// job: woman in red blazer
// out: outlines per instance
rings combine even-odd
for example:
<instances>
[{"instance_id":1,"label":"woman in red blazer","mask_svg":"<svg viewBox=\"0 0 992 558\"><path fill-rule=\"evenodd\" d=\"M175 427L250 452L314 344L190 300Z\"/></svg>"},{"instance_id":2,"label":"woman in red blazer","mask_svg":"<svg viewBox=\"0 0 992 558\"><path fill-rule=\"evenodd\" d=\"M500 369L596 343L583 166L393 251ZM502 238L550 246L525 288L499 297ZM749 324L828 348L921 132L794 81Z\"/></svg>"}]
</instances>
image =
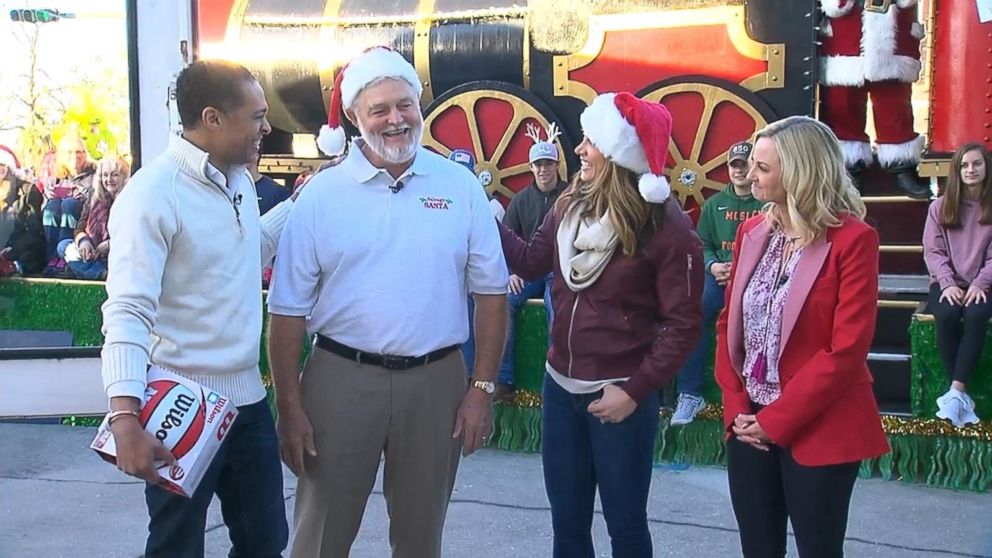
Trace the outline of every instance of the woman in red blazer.
<instances>
[{"instance_id":1,"label":"woman in red blazer","mask_svg":"<svg viewBox=\"0 0 992 558\"><path fill-rule=\"evenodd\" d=\"M749 173L755 198L768 202L765 214L746 221L738 231L726 307L717 324L716 377L723 391L724 419L727 432L728 479L744 557L783 557L786 552L786 521L791 519L801 558L842 556L849 504L860 461L889 451L871 387L872 378L865 362L875 328L878 270L878 234L861 220L866 211L844 168L842 152L836 137L824 124L806 117L792 117L773 123L758 133Z\"/></svg>"}]
</instances>

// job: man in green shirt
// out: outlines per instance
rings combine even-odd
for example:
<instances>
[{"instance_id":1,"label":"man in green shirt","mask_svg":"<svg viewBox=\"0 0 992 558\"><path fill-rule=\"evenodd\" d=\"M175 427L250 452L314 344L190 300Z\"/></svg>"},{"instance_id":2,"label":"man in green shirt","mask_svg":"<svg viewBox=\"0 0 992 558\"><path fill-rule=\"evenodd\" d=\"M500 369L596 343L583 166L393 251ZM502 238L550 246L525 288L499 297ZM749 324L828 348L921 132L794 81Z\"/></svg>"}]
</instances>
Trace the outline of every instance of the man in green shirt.
<instances>
[{"instance_id":1,"label":"man in green shirt","mask_svg":"<svg viewBox=\"0 0 992 558\"><path fill-rule=\"evenodd\" d=\"M697 233L703 243L705 279L702 299L704 323L704 333L693 352L680 371L678 378L678 402L671 421L671 425L683 425L692 422L696 414L705 407L706 403L702 396L705 368L712 350L712 334L714 322L724 303L725 286L730 276L732 255L738 226L751 217L759 213L764 204L752 196L750 182L747 178L748 160L752 147L749 142L739 142L731 147L728 153L728 169L731 182L725 189L709 198L704 205L697 227Z\"/></svg>"}]
</instances>

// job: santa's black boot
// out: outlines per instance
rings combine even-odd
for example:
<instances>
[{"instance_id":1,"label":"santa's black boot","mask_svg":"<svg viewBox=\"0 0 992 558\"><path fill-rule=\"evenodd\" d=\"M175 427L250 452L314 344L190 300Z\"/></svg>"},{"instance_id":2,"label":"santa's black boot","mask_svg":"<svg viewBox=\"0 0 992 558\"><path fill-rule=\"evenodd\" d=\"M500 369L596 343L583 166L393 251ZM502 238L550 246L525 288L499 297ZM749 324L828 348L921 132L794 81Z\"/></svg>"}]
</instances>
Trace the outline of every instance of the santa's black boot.
<instances>
[{"instance_id":1,"label":"santa's black boot","mask_svg":"<svg viewBox=\"0 0 992 558\"><path fill-rule=\"evenodd\" d=\"M847 167L847 171L851 178L853 186L857 189L859 193L863 193L863 180L866 167L864 163L859 161L853 165Z\"/></svg>"},{"instance_id":2,"label":"santa's black boot","mask_svg":"<svg viewBox=\"0 0 992 558\"><path fill-rule=\"evenodd\" d=\"M885 169L894 176L897 187L910 197L916 199L929 199L931 196L929 181L921 178L918 174L915 166L908 166L894 167Z\"/></svg>"}]
</instances>

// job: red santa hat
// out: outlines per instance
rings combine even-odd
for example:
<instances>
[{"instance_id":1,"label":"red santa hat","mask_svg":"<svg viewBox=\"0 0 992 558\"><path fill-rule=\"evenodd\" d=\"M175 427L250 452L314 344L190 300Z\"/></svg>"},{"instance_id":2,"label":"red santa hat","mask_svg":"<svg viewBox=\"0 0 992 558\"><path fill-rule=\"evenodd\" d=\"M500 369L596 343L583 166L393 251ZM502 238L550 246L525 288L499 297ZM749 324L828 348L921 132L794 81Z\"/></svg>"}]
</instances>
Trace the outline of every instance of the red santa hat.
<instances>
[{"instance_id":1,"label":"red santa hat","mask_svg":"<svg viewBox=\"0 0 992 558\"><path fill-rule=\"evenodd\" d=\"M15 171L19 169L19 164L17 159L12 150L3 145L0 145L0 165L6 165L11 171Z\"/></svg>"},{"instance_id":2,"label":"red santa hat","mask_svg":"<svg viewBox=\"0 0 992 558\"><path fill-rule=\"evenodd\" d=\"M584 134L604 155L618 165L641 175L638 182L638 188L642 198L651 203L662 203L670 197L671 191L669 182L663 174L671 140L672 116L666 107L660 103L642 100L627 92L601 94L581 113L580 120Z\"/></svg>"},{"instance_id":3,"label":"red santa hat","mask_svg":"<svg viewBox=\"0 0 992 558\"><path fill-rule=\"evenodd\" d=\"M354 58L337 74L328 111L328 124L321 127L317 140L317 144L321 151L330 156L339 155L344 151L346 140L345 132L341 122L342 109L350 109L361 91L372 82L384 78L392 78L406 81L413 89L418 100L423 92L423 86L413 66L396 51L384 46L376 46L366 50Z\"/></svg>"}]
</instances>

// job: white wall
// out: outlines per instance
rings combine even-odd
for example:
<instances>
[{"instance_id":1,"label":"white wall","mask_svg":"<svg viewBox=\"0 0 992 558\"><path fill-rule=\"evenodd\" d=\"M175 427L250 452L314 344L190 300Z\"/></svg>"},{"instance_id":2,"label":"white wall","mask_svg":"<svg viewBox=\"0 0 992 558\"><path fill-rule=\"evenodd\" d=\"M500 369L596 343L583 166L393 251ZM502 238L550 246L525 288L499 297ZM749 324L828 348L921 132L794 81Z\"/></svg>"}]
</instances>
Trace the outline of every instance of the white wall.
<instances>
[{"instance_id":1,"label":"white wall","mask_svg":"<svg viewBox=\"0 0 992 558\"><path fill-rule=\"evenodd\" d=\"M95 358L3 360L0 375L0 417L52 417L78 415L103 415L107 409L107 399L104 391L101 374L101 359Z\"/></svg>"},{"instance_id":2,"label":"white wall","mask_svg":"<svg viewBox=\"0 0 992 558\"><path fill-rule=\"evenodd\" d=\"M188 57L192 56L192 39L191 6L189 0L141 0L137 2L138 8L137 18L138 32L137 41L140 112L139 116L141 153L142 161L147 162L163 151L167 146L169 130L179 130L179 123L174 101L169 100L170 87L179 71L191 60L184 61L181 51L181 42L186 40Z\"/></svg>"}]
</instances>

